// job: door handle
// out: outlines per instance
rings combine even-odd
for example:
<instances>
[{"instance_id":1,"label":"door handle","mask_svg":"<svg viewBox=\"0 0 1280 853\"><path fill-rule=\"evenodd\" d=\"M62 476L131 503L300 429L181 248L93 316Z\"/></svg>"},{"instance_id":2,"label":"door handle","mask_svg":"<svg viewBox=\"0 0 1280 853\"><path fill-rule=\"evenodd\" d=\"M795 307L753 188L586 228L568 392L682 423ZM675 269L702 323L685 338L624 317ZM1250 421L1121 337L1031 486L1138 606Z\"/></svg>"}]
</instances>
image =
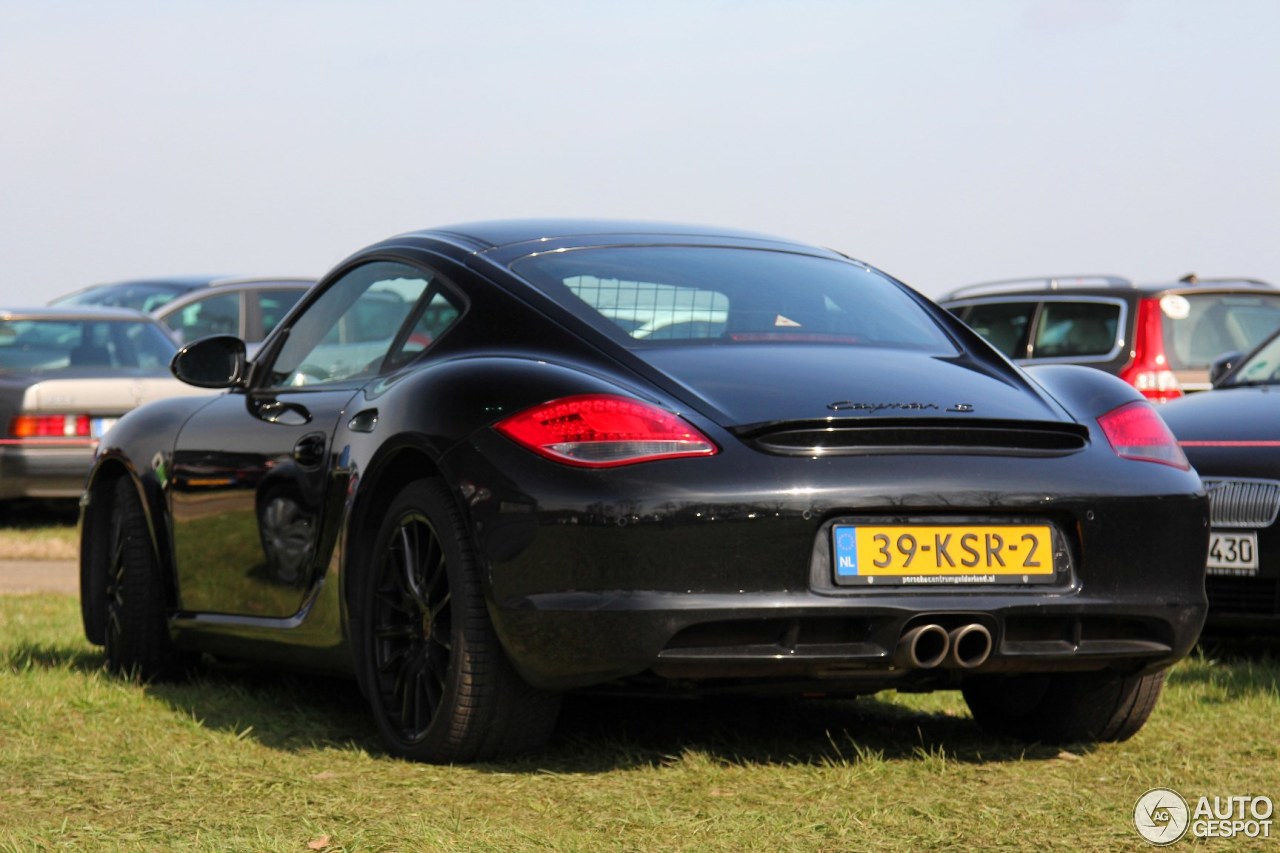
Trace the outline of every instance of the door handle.
<instances>
[{"instance_id":1,"label":"door handle","mask_svg":"<svg viewBox=\"0 0 1280 853\"><path fill-rule=\"evenodd\" d=\"M324 433L314 432L304 436L297 441L293 450L293 458L301 466L308 468L314 468L323 463L327 441Z\"/></svg>"},{"instance_id":2,"label":"door handle","mask_svg":"<svg viewBox=\"0 0 1280 853\"><path fill-rule=\"evenodd\" d=\"M256 405L256 412L259 417L268 422L289 426L300 426L309 423L311 419L311 413L303 406L296 403L274 400L262 401Z\"/></svg>"}]
</instances>

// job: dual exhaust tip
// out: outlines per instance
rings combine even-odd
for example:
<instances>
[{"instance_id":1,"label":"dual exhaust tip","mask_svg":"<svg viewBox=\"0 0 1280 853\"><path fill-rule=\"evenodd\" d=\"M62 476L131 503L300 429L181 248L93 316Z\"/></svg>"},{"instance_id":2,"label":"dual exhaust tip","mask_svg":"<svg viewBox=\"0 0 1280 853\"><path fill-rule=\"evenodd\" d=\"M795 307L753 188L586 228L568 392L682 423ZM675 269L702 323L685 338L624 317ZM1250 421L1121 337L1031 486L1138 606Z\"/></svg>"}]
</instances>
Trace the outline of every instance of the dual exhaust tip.
<instances>
[{"instance_id":1,"label":"dual exhaust tip","mask_svg":"<svg viewBox=\"0 0 1280 853\"><path fill-rule=\"evenodd\" d=\"M978 623L971 623L949 630L938 624L927 624L914 627L905 632L899 640L895 655L895 661L899 666L918 669L927 669L943 666L950 668L973 669L982 665L990 657L993 646L992 635L986 627Z\"/></svg>"}]
</instances>

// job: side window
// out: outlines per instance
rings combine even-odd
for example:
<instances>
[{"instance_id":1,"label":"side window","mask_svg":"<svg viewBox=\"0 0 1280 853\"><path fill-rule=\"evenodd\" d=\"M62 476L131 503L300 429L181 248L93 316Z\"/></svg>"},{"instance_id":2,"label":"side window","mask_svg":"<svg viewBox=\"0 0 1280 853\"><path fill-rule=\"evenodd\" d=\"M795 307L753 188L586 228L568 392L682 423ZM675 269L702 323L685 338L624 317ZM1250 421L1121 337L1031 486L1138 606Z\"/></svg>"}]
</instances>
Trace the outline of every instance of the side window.
<instances>
[{"instance_id":1,"label":"side window","mask_svg":"<svg viewBox=\"0 0 1280 853\"><path fill-rule=\"evenodd\" d=\"M1072 358L1084 356L1106 356L1115 348L1120 306L1116 303L1048 301L1043 306L1040 321L1037 328L1032 354L1034 358Z\"/></svg>"},{"instance_id":2,"label":"side window","mask_svg":"<svg viewBox=\"0 0 1280 853\"><path fill-rule=\"evenodd\" d=\"M419 269L394 262L375 262L356 268L333 283L298 317L271 367L267 382L275 386L309 386L342 382L375 376L401 341L399 333L430 286L432 276Z\"/></svg>"},{"instance_id":3,"label":"side window","mask_svg":"<svg viewBox=\"0 0 1280 853\"><path fill-rule=\"evenodd\" d=\"M422 310L388 360L388 366L396 367L406 363L433 343L457 320L461 313L460 306L436 285L425 301Z\"/></svg>"},{"instance_id":4,"label":"side window","mask_svg":"<svg viewBox=\"0 0 1280 853\"><path fill-rule=\"evenodd\" d=\"M181 342L188 342L211 335L220 334L241 335L241 315L240 292L217 293L191 303L166 316L164 322L177 333Z\"/></svg>"},{"instance_id":5,"label":"side window","mask_svg":"<svg viewBox=\"0 0 1280 853\"><path fill-rule=\"evenodd\" d=\"M261 333L263 337L270 333L284 316L303 295L306 291L299 289L276 290L261 291L256 294L261 321Z\"/></svg>"},{"instance_id":6,"label":"side window","mask_svg":"<svg viewBox=\"0 0 1280 853\"><path fill-rule=\"evenodd\" d=\"M1023 302L1002 302L972 305L960 310L959 315L968 325L1006 356L1010 358L1026 358L1027 338L1037 303L1033 301Z\"/></svg>"}]
</instances>

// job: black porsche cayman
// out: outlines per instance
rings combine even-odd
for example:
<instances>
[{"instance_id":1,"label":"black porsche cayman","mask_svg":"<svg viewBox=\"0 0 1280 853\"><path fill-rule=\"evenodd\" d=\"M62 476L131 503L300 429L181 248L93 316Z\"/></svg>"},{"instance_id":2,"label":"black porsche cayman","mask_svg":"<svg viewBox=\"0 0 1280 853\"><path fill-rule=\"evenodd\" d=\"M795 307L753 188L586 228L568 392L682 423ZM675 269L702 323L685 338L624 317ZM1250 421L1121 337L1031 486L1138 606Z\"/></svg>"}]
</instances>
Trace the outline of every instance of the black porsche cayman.
<instances>
[{"instance_id":1,"label":"black porsche cayman","mask_svg":"<svg viewBox=\"0 0 1280 853\"><path fill-rule=\"evenodd\" d=\"M617 222L535 221L464 225L398 236L357 253L317 284L248 363L238 339L213 336L187 345L173 360L178 377L225 395L158 402L124 417L102 442L82 500L82 596L85 631L114 670L149 677L174 673L196 652L355 675L392 753L442 763L496 757L542 745L552 731L561 691L590 688L634 691L859 694L886 688L962 690L978 723L995 732L1039 740L1122 740L1141 728L1156 702L1165 669L1189 651L1203 623L1208 504L1197 477L1153 408L1120 379L1083 367L1016 368L951 315L883 273L837 253L775 238L715 229Z\"/></svg>"}]
</instances>

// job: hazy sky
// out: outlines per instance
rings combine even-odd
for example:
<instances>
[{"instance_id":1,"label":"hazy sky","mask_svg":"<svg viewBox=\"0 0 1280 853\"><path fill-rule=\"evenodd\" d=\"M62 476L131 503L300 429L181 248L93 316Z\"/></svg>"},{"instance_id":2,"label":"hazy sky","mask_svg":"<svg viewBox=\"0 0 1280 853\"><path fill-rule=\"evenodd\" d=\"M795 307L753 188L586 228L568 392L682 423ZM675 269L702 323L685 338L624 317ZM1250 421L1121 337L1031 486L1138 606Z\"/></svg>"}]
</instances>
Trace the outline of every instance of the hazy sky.
<instances>
[{"instance_id":1,"label":"hazy sky","mask_svg":"<svg viewBox=\"0 0 1280 853\"><path fill-rule=\"evenodd\" d=\"M932 296L965 282L1018 275L1105 272L1156 281L1188 273L1261 277L1280 284L1280 0L645 0L641 2L233 0L179 2L0 0L0 304L30 304L100 280L182 273L322 273L350 252L396 232L474 219L564 215L664 219L746 227L831 246L878 265Z\"/></svg>"}]
</instances>

